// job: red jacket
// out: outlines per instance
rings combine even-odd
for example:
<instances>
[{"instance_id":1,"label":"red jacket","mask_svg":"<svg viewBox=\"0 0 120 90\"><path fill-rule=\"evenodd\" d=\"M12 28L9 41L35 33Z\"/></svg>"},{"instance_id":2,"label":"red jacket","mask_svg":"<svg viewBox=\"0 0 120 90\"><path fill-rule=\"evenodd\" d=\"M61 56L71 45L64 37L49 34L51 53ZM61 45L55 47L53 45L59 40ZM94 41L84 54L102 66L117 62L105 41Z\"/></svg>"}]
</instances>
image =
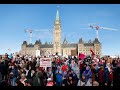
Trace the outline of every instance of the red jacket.
<instances>
[{"instance_id":1,"label":"red jacket","mask_svg":"<svg viewBox=\"0 0 120 90\"><path fill-rule=\"evenodd\" d=\"M64 71L62 72L67 71L68 67L69 66L66 65L62 66L62 71Z\"/></svg>"},{"instance_id":2,"label":"red jacket","mask_svg":"<svg viewBox=\"0 0 120 90\"><path fill-rule=\"evenodd\" d=\"M103 76L104 70L100 70L98 74L98 80L99 82L103 82Z\"/></svg>"},{"instance_id":3,"label":"red jacket","mask_svg":"<svg viewBox=\"0 0 120 90\"><path fill-rule=\"evenodd\" d=\"M109 80L112 81L113 81L113 75L112 71L111 72L109 72ZM111 67L111 71L112 69Z\"/></svg>"}]
</instances>

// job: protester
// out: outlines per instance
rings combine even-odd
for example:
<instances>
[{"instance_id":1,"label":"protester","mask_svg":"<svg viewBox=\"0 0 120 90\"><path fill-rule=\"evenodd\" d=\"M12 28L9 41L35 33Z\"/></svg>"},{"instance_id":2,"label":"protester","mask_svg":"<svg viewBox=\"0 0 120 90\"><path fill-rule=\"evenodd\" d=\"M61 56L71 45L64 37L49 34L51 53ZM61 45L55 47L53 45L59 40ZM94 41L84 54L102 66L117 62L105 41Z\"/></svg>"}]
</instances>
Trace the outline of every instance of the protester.
<instances>
[{"instance_id":1,"label":"protester","mask_svg":"<svg viewBox=\"0 0 120 90\"><path fill-rule=\"evenodd\" d=\"M99 86L99 83L97 81L93 81L93 86Z\"/></svg>"},{"instance_id":2,"label":"protester","mask_svg":"<svg viewBox=\"0 0 120 90\"><path fill-rule=\"evenodd\" d=\"M6 54L2 56L0 54L0 85L7 86L119 86L120 84L120 78L119 80L120 74L120 59L118 58L111 58L110 56L98 57L94 55L95 56L86 56L84 54L82 58L79 57L77 59L75 56L71 56L65 57L57 55L49 57L52 61L51 67L43 68L45 67L40 67L40 61L41 57L37 57L28 55L18 55L12 54L8 55L6 52Z\"/></svg>"},{"instance_id":3,"label":"protester","mask_svg":"<svg viewBox=\"0 0 120 90\"><path fill-rule=\"evenodd\" d=\"M25 86L32 86L32 79L27 79L25 82Z\"/></svg>"},{"instance_id":4,"label":"protester","mask_svg":"<svg viewBox=\"0 0 120 90\"><path fill-rule=\"evenodd\" d=\"M48 77L46 86L53 86L53 82L51 78L49 78Z\"/></svg>"}]
</instances>

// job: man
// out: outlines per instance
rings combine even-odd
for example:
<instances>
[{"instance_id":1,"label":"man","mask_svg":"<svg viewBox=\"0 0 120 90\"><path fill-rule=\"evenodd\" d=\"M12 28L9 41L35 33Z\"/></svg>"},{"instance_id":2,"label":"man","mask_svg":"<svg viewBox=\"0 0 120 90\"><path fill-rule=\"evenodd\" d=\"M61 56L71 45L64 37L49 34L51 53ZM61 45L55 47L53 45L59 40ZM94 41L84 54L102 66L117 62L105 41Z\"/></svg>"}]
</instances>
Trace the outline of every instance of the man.
<instances>
[{"instance_id":1,"label":"man","mask_svg":"<svg viewBox=\"0 0 120 90\"><path fill-rule=\"evenodd\" d=\"M42 77L43 79L43 74L39 67L38 68L37 66L36 71L33 76L33 86L42 86L42 81L43 83Z\"/></svg>"},{"instance_id":2,"label":"man","mask_svg":"<svg viewBox=\"0 0 120 90\"><path fill-rule=\"evenodd\" d=\"M58 86L62 86L62 80L63 82L62 77L63 79L62 71L60 66L59 65L56 71L56 85Z\"/></svg>"},{"instance_id":3,"label":"man","mask_svg":"<svg viewBox=\"0 0 120 90\"><path fill-rule=\"evenodd\" d=\"M25 82L25 86L32 86L32 79L27 79Z\"/></svg>"},{"instance_id":4,"label":"man","mask_svg":"<svg viewBox=\"0 0 120 90\"><path fill-rule=\"evenodd\" d=\"M113 74L114 77L113 82L113 86L120 86L120 62L118 62L118 64L116 68L114 70L114 76Z\"/></svg>"}]
</instances>

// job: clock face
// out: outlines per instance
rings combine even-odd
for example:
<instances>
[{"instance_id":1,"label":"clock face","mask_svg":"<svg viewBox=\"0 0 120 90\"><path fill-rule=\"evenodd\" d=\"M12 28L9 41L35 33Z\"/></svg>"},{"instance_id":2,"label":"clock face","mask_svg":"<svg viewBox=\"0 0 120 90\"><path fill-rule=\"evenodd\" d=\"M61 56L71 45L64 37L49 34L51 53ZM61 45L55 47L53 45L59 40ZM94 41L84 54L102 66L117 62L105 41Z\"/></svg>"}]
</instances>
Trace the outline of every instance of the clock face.
<instances>
[{"instance_id":1,"label":"clock face","mask_svg":"<svg viewBox=\"0 0 120 90\"><path fill-rule=\"evenodd\" d=\"M56 22L57 25L59 22Z\"/></svg>"}]
</instances>

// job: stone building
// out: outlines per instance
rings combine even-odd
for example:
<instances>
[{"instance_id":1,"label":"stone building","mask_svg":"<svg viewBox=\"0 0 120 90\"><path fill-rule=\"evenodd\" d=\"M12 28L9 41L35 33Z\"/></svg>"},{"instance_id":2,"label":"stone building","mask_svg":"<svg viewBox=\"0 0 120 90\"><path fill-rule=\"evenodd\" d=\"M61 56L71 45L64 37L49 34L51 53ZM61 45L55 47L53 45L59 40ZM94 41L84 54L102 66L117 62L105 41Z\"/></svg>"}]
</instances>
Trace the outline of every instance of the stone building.
<instances>
[{"instance_id":1,"label":"stone building","mask_svg":"<svg viewBox=\"0 0 120 90\"><path fill-rule=\"evenodd\" d=\"M96 55L100 55L102 54L101 49L101 44L98 39L99 38L95 38L95 40L91 41L93 40L91 40L87 42L83 41L82 37L81 39L78 39L80 40L76 43L70 43L72 44L68 43L68 42L66 38L65 37L62 43L62 39L61 34L62 34L61 25L59 14L59 12L57 9L56 18L54 24L53 39L53 43L47 43L47 42L43 44L42 43L40 40L38 40L34 43L36 44L28 44L25 40L23 43L21 49L21 54L23 55L27 54L31 55L35 55L36 54L36 50L40 50L40 54L43 55L49 55L58 53L59 54L64 55L68 55L77 56L79 52L87 55L90 55L90 48L94 51Z\"/></svg>"}]
</instances>

